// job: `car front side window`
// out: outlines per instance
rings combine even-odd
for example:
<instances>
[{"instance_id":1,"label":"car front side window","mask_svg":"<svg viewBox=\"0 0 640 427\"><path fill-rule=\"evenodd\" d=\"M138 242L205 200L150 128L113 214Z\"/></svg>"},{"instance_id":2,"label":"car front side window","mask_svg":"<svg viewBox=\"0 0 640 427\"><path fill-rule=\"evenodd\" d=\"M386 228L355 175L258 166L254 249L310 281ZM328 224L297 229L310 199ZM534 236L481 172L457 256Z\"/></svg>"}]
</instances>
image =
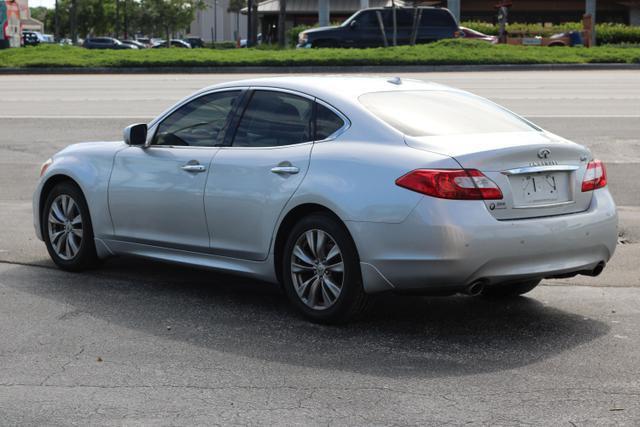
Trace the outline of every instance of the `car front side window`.
<instances>
[{"instance_id":1,"label":"car front side window","mask_svg":"<svg viewBox=\"0 0 640 427\"><path fill-rule=\"evenodd\" d=\"M240 95L240 91L236 90L208 94L200 97L180 107L160 123L151 145L168 146L185 146L208 147L216 146L221 144L222 131Z\"/></svg>"}]
</instances>

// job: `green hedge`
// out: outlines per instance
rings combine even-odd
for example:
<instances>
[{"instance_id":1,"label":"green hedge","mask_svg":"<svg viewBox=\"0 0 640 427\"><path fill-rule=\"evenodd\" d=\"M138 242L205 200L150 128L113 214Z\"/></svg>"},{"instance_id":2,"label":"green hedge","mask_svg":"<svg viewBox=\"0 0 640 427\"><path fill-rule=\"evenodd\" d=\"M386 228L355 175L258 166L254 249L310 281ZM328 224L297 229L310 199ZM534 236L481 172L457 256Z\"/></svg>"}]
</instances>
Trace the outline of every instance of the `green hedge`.
<instances>
[{"instance_id":1,"label":"green hedge","mask_svg":"<svg viewBox=\"0 0 640 427\"><path fill-rule=\"evenodd\" d=\"M36 68L41 67L181 67L252 66L276 66L291 67L309 65L313 66L350 65L364 66L375 65L453 65L476 64L513 64L640 63L640 48L607 46L592 48L562 48L552 49L506 45L492 45L486 42L470 40L444 40L432 44L413 46L401 46L393 48L353 49L287 49L281 50L251 49L157 49L135 50L90 50L69 46L44 45L36 47L0 50L0 67Z\"/></svg>"},{"instance_id":2,"label":"green hedge","mask_svg":"<svg viewBox=\"0 0 640 427\"><path fill-rule=\"evenodd\" d=\"M596 38L598 44L640 43L640 27L620 24L604 23L596 25ZM522 32L528 35L534 35L549 36L555 34L574 30L579 31L583 29L581 23L571 22L550 26L545 26L541 24L531 24L513 23L508 25L507 30L513 32ZM490 23L482 22L469 21L460 23L463 26L477 30L486 34L494 35L498 35L498 26Z\"/></svg>"}]
</instances>

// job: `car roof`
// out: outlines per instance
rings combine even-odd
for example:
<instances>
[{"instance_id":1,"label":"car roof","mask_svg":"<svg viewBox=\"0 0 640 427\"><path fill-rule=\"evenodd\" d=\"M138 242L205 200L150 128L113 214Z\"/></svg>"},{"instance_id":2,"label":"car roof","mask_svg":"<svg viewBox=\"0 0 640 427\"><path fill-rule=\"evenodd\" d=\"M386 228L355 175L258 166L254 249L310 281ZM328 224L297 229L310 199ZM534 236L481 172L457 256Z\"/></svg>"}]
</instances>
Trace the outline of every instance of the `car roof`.
<instances>
[{"instance_id":1,"label":"car roof","mask_svg":"<svg viewBox=\"0 0 640 427\"><path fill-rule=\"evenodd\" d=\"M208 87L202 91L208 91L214 89L229 87L268 87L292 90L313 96L330 103L337 101L352 103L362 94L374 92L420 90L454 90L446 86L435 83L390 76L382 77L338 76L288 76L259 78L234 81Z\"/></svg>"}]
</instances>

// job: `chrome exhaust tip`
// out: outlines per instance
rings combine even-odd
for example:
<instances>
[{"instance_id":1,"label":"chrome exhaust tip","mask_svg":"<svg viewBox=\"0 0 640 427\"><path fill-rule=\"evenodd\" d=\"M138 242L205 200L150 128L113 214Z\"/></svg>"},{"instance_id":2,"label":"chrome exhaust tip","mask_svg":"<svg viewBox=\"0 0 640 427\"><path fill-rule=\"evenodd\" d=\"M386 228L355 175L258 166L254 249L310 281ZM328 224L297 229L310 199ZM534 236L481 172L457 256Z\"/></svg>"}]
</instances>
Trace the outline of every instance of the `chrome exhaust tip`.
<instances>
[{"instance_id":1,"label":"chrome exhaust tip","mask_svg":"<svg viewBox=\"0 0 640 427\"><path fill-rule=\"evenodd\" d=\"M588 276L595 277L601 274L605 267L605 262L601 260L593 270L585 272L583 274Z\"/></svg>"},{"instance_id":2,"label":"chrome exhaust tip","mask_svg":"<svg viewBox=\"0 0 640 427\"><path fill-rule=\"evenodd\" d=\"M481 294L484 289L485 285L483 281L477 281L472 283L466 287L465 292L468 295L473 296L477 296Z\"/></svg>"}]
</instances>

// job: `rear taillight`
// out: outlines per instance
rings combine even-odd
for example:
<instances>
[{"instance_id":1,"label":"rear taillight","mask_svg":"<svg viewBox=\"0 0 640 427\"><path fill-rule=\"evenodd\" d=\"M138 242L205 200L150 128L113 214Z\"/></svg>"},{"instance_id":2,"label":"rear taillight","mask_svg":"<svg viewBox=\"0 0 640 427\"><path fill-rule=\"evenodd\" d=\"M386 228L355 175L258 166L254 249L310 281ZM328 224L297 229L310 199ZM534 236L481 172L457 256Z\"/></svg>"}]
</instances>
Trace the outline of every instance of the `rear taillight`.
<instances>
[{"instance_id":1,"label":"rear taillight","mask_svg":"<svg viewBox=\"0 0 640 427\"><path fill-rule=\"evenodd\" d=\"M397 185L429 196L447 199L473 200L503 199L502 192L494 182L477 170L473 169L459 169L455 170L443 169L417 169L395 180Z\"/></svg>"},{"instance_id":2,"label":"rear taillight","mask_svg":"<svg viewBox=\"0 0 640 427\"><path fill-rule=\"evenodd\" d=\"M582 183L582 192L590 191L601 188L606 186L607 184L606 170L603 162L599 160L595 160L588 163L587 167Z\"/></svg>"}]
</instances>

